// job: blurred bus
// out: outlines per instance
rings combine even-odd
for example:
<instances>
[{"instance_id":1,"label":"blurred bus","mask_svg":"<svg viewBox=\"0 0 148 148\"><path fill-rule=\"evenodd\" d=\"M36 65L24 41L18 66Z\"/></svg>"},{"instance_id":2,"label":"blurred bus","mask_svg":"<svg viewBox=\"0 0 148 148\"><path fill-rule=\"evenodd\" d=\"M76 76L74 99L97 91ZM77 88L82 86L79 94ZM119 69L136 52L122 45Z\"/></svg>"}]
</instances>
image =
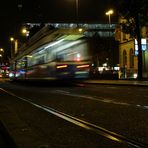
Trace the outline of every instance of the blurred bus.
<instances>
[{"instance_id":1,"label":"blurred bus","mask_svg":"<svg viewBox=\"0 0 148 148\"><path fill-rule=\"evenodd\" d=\"M48 31L51 33L40 33L40 32L31 40L27 44L23 46L19 53L11 60L11 69L9 75L10 79L14 80L23 79L27 80L30 79L69 79L88 78L89 75L90 65L91 64L90 59L89 48L87 39L84 37L82 32L77 32L73 30L60 29L58 30L54 30Z\"/></svg>"}]
</instances>

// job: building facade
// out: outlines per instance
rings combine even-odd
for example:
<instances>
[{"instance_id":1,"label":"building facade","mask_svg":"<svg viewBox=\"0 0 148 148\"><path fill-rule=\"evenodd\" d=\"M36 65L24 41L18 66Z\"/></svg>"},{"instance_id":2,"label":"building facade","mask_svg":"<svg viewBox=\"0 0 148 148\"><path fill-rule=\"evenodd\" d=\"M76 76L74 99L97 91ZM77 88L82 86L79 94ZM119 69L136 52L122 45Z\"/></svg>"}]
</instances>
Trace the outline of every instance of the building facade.
<instances>
[{"instance_id":1,"label":"building facade","mask_svg":"<svg viewBox=\"0 0 148 148\"><path fill-rule=\"evenodd\" d=\"M118 33L117 37L116 37L119 42L119 61L120 71L119 78L137 78L138 68L138 47L136 39L130 36L130 34L126 34L121 31L121 29L119 29L117 35ZM147 27L143 27L141 31L141 35L142 37L141 41L142 45L142 62L143 74L143 78L148 78L148 29Z\"/></svg>"}]
</instances>

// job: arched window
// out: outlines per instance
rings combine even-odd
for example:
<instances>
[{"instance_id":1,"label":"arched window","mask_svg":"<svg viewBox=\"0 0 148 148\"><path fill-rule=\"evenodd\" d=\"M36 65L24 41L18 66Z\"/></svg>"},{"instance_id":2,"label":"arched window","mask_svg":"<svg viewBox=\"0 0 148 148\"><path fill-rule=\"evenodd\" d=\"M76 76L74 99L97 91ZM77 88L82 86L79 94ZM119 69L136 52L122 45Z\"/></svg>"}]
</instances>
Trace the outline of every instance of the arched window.
<instances>
[{"instance_id":1,"label":"arched window","mask_svg":"<svg viewBox=\"0 0 148 148\"><path fill-rule=\"evenodd\" d=\"M125 49L123 52L123 67L126 67L127 65L127 53Z\"/></svg>"},{"instance_id":2,"label":"arched window","mask_svg":"<svg viewBox=\"0 0 148 148\"><path fill-rule=\"evenodd\" d=\"M130 60L129 58L130 64L130 68L133 68L134 66L134 52L132 48L131 48L129 52L129 56Z\"/></svg>"}]
</instances>

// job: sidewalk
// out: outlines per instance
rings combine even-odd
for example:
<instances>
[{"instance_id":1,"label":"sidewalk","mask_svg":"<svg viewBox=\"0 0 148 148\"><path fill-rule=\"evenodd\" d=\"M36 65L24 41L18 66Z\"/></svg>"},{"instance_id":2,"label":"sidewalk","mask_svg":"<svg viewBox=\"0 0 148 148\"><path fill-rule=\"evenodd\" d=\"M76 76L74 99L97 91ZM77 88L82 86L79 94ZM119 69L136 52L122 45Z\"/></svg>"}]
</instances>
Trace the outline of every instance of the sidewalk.
<instances>
[{"instance_id":1,"label":"sidewalk","mask_svg":"<svg viewBox=\"0 0 148 148\"><path fill-rule=\"evenodd\" d=\"M112 85L116 85L131 86L148 86L148 80L144 80L140 81L136 80L99 80L95 79L97 80L85 80L84 83L93 84L101 84Z\"/></svg>"}]
</instances>

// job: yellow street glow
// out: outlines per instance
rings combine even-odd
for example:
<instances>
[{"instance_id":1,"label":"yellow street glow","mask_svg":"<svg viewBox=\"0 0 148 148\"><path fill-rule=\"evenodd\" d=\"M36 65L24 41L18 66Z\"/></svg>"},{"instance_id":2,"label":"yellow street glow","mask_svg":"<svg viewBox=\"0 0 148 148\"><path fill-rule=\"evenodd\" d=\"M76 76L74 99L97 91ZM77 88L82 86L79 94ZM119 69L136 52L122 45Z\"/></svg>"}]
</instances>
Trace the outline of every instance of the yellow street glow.
<instances>
[{"instance_id":1,"label":"yellow street glow","mask_svg":"<svg viewBox=\"0 0 148 148\"><path fill-rule=\"evenodd\" d=\"M84 30L81 28L78 29L80 33L81 32Z\"/></svg>"},{"instance_id":2,"label":"yellow street glow","mask_svg":"<svg viewBox=\"0 0 148 148\"><path fill-rule=\"evenodd\" d=\"M109 135L108 138L114 141L122 142L121 141L121 140L113 136Z\"/></svg>"},{"instance_id":3,"label":"yellow street glow","mask_svg":"<svg viewBox=\"0 0 148 148\"><path fill-rule=\"evenodd\" d=\"M3 50L1 47L0 51L4 51Z\"/></svg>"},{"instance_id":4,"label":"yellow street glow","mask_svg":"<svg viewBox=\"0 0 148 148\"><path fill-rule=\"evenodd\" d=\"M23 34L26 34L27 33L27 29L25 28L23 28L22 31Z\"/></svg>"},{"instance_id":5,"label":"yellow street glow","mask_svg":"<svg viewBox=\"0 0 148 148\"><path fill-rule=\"evenodd\" d=\"M14 41L14 38L12 37L11 36L10 41Z\"/></svg>"},{"instance_id":6,"label":"yellow street glow","mask_svg":"<svg viewBox=\"0 0 148 148\"><path fill-rule=\"evenodd\" d=\"M114 13L113 10L110 10L106 12L106 15L110 15Z\"/></svg>"}]
</instances>

